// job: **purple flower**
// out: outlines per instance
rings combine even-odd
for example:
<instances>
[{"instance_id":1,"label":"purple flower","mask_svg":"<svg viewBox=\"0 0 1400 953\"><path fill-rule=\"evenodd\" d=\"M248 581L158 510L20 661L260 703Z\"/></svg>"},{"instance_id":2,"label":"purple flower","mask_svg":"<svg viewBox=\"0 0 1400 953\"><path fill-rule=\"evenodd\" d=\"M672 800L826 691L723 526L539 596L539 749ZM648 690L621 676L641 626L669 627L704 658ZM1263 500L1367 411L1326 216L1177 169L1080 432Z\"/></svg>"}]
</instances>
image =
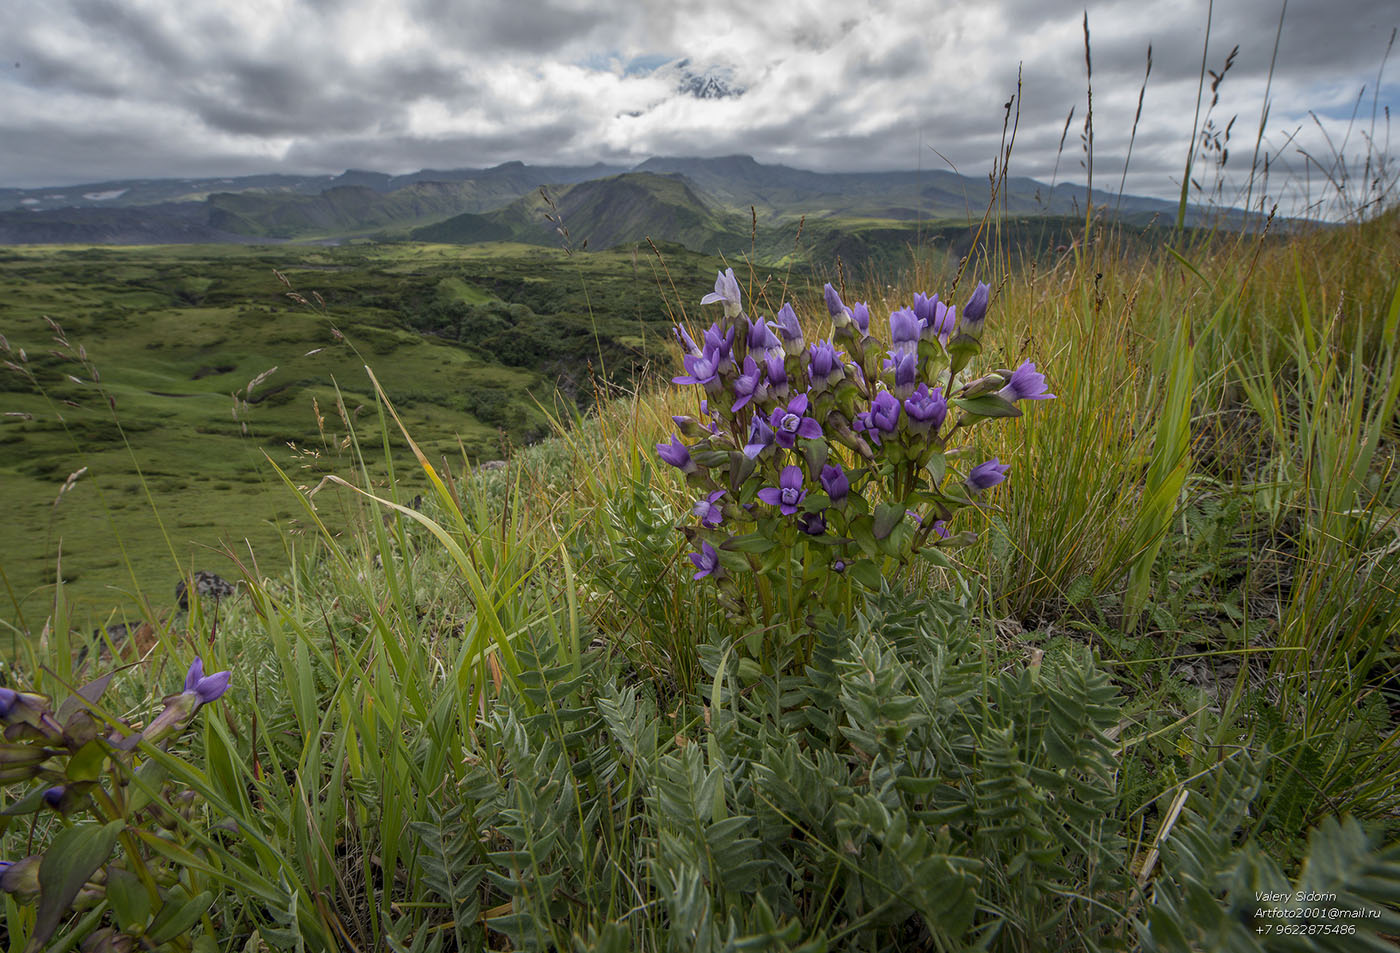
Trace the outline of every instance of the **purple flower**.
<instances>
[{"instance_id":1,"label":"purple flower","mask_svg":"<svg viewBox=\"0 0 1400 953\"><path fill-rule=\"evenodd\" d=\"M689 558L698 571L691 577L696 580L718 573L720 569L718 554L712 545L702 540L699 552L690 554Z\"/></svg>"},{"instance_id":2,"label":"purple flower","mask_svg":"<svg viewBox=\"0 0 1400 953\"><path fill-rule=\"evenodd\" d=\"M789 385L785 365L785 361L782 355L766 357L765 366L767 382L767 393L780 398L787 396Z\"/></svg>"},{"instance_id":3,"label":"purple flower","mask_svg":"<svg viewBox=\"0 0 1400 953\"><path fill-rule=\"evenodd\" d=\"M790 304L784 303L776 316L776 323L787 354L792 355L800 353L804 346L802 330L798 319Z\"/></svg>"},{"instance_id":4,"label":"purple flower","mask_svg":"<svg viewBox=\"0 0 1400 953\"><path fill-rule=\"evenodd\" d=\"M731 351L735 336L735 329L732 325L724 332L720 331L718 324L713 324L704 333L704 352L715 360L717 367L721 368L727 364L731 358Z\"/></svg>"},{"instance_id":5,"label":"purple flower","mask_svg":"<svg viewBox=\"0 0 1400 953\"><path fill-rule=\"evenodd\" d=\"M802 488L804 479L802 469L795 465L789 465L781 472L778 487L766 487L759 490L757 495L761 501L780 508L782 515L790 515L796 512L807 492Z\"/></svg>"},{"instance_id":6,"label":"purple flower","mask_svg":"<svg viewBox=\"0 0 1400 953\"><path fill-rule=\"evenodd\" d=\"M786 449L793 449L797 438L811 439L822 436L822 429L819 423L813 418L805 416L809 402L806 394L800 394L792 398L787 406L775 408L769 422L775 433L776 443Z\"/></svg>"},{"instance_id":7,"label":"purple flower","mask_svg":"<svg viewBox=\"0 0 1400 953\"><path fill-rule=\"evenodd\" d=\"M826 532L827 524L824 516L820 513L804 513L798 516L798 529L806 535L815 536L821 536Z\"/></svg>"},{"instance_id":8,"label":"purple flower","mask_svg":"<svg viewBox=\"0 0 1400 953\"><path fill-rule=\"evenodd\" d=\"M921 323L920 337L924 340L937 340L941 343L946 343L954 328L956 321L956 310L941 302L936 295L929 297L919 294L915 294L914 310Z\"/></svg>"},{"instance_id":9,"label":"purple flower","mask_svg":"<svg viewBox=\"0 0 1400 953\"><path fill-rule=\"evenodd\" d=\"M838 292L830 283L825 283L824 288L824 294L825 302L834 325L838 328L844 327L852 319L851 310L845 306Z\"/></svg>"},{"instance_id":10,"label":"purple flower","mask_svg":"<svg viewBox=\"0 0 1400 953\"><path fill-rule=\"evenodd\" d=\"M766 354L781 353L783 345L768 323L761 319L748 322L749 330L747 340L747 346L750 351L762 351Z\"/></svg>"},{"instance_id":11,"label":"purple flower","mask_svg":"<svg viewBox=\"0 0 1400 953\"><path fill-rule=\"evenodd\" d=\"M870 321L870 317L868 305L863 302L856 302L850 309L851 317L863 337L869 334Z\"/></svg>"},{"instance_id":12,"label":"purple flower","mask_svg":"<svg viewBox=\"0 0 1400 953\"><path fill-rule=\"evenodd\" d=\"M931 323L934 316L934 306L939 303L938 295L928 295L916 292L914 296L912 309L921 325L926 326Z\"/></svg>"},{"instance_id":13,"label":"purple flower","mask_svg":"<svg viewBox=\"0 0 1400 953\"><path fill-rule=\"evenodd\" d=\"M838 465L828 464L822 467L819 477L820 482L824 490L833 504L838 504L845 500L850 490L849 480L843 468Z\"/></svg>"},{"instance_id":14,"label":"purple flower","mask_svg":"<svg viewBox=\"0 0 1400 953\"><path fill-rule=\"evenodd\" d=\"M911 397L904 400L903 405L909 421L908 428L910 432L921 435L932 434L936 435L946 417L947 405L941 388L934 388L931 392L926 384L920 384Z\"/></svg>"},{"instance_id":15,"label":"purple flower","mask_svg":"<svg viewBox=\"0 0 1400 953\"><path fill-rule=\"evenodd\" d=\"M932 526L932 532L943 539L947 539L951 537L951 533L947 530L945 521L941 520L936 520Z\"/></svg>"},{"instance_id":16,"label":"purple flower","mask_svg":"<svg viewBox=\"0 0 1400 953\"><path fill-rule=\"evenodd\" d=\"M694 504L693 511L703 524L710 527L717 527L723 521L723 508L717 503L726 492L722 489L713 492L705 499L698 501Z\"/></svg>"},{"instance_id":17,"label":"purple flower","mask_svg":"<svg viewBox=\"0 0 1400 953\"><path fill-rule=\"evenodd\" d=\"M42 799L45 805L54 810L58 810L62 802L65 791L64 786L54 786L46 789L42 795Z\"/></svg>"},{"instance_id":18,"label":"purple flower","mask_svg":"<svg viewBox=\"0 0 1400 953\"><path fill-rule=\"evenodd\" d=\"M714 288L714 292L705 296L701 300L701 304L706 304L718 302L723 303L725 317L732 318L741 313L742 307L740 287L731 267L718 275Z\"/></svg>"},{"instance_id":19,"label":"purple flower","mask_svg":"<svg viewBox=\"0 0 1400 953\"><path fill-rule=\"evenodd\" d=\"M775 435L773 430L761 414L754 414L750 428L749 442L744 446L743 451L746 457L753 459L774 443Z\"/></svg>"},{"instance_id":20,"label":"purple flower","mask_svg":"<svg viewBox=\"0 0 1400 953\"><path fill-rule=\"evenodd\" d=\"M895 353L904 353L917 352L917 345L921 331L921 323L915 311L908 309L900 309L891 313L889 317L892 345Z\"/></svg>"},{"instance_id":21,"label":"purple flower","mask_svg":"<svg viewBox=\"0 0 1400 953\"><path fill-rule=\"evenodd\" d=\"M900 406L900 402L890 393L882 390L876 396L869 411L863 411L857 414L854 424L856 430L867 434L872 442L879 446L882 433L892 433L897 429Z\"/></svg>"},{"instance_id":22,"label":"purple flower","mask_svg":"<svg viewBox=\"0 0 1400 953\"><path fill-rule=\"evenodd\" d=\"M673 330L681 344L685 354L692 354L699 355L700 349L685 329L679 326L674 326Z\"/></svg>"},{"instance_id":23,"label":"purple flower","mask_svg":"<svg viewBox=\"0 0 1400 953\"><path fill-rule=\"evenodd\" d=\"M1044 375L1038 372L1034 363L1027 360L1014 370L1008 383L998 391L997 395L1010 402L1023 399L1054 399L1056 395L1048 393Z\"/></svg>"},{"instance_id":24,"label":"purple flower","mask_svg":"<svg viewBox=\"0 0 1400 953\"><path fill-rule=\"evenodd\" d=\"M708 348L704 353L694 355L688 354L683 357L683 363L686 371L685 375L673 377L673 383L682 384L697 384L708 387L718 380L719 362Z\"/></svg>"},{"instance_id":25,"label":"purple flower","mask_svg":"<svg viewBox=\"0 0 1400 953\"><path fill-rule=\"evenodd\" d=\"M898 399L886 391L880 391L873 400L870 413L870 422L879 430L885 433L893 433L897 428L901 405Z\"/></svg>"},{"instance_id":26,"label":"purple flower","mask_svg":"<svg viewBox=\"0 0 1400 953\"><path fill-rule=\"evenodd\" d=\"M979 282L972 295L962 309L961 331L974 338L980 337L989 300L989 286L985 283Z\"/></svg>"},{"instance_id":27,"label":"purple flower","mask_svg":"<svg viewBox=\"0 0 1400 953\"><path fill-rule=\"evenodd\" d=\"M894 382L893 393L896 398L903 399L911 395L914 391L918 373L918 359L916 350L896 351L889 352L889 357L885 364L886 369L894 369Z\"/></svg>"},{"instance_id":28,"label":"purple flower","mask_svg":"<svg viewBox=\"0 0 1400 953\"><path fill-rule=\"evenodd\" d=\"M975 491L983 491L1003 481L1010 465L1001 465L997 457L992 459L974 467L965 480L966 486Z\"/></svg>"},{"instance_id":29,"label":"purple flower","mask_svg":"<svg viewBox=\"0 0 1400 953\"><path fill-rule=\"evenodd\" d=\"M846 564L844 560L837 559L831 565L833 572L840 573L844 572L846 568Z\"/></svg>"},{"instance_id":30,"label":"purple flower","mask_svg":"<svg viewBox=\"0 0 1400 953\"><path fill-rule=\"evenodd\" d=\"M811 346L809 353L809 377L814 387L821 387L831 385L844 378L844 369L838 353L830 342L823 341Z\"/></svg>"},{"instance_id":31,"label":"purple flower","mask_svg":"<svg viewBox=\"0 0 1400 953\"><path fill-rule=\"evenodd\" d=\"M688 475L696 471L697 467L691 457L687 446L680 440L679 436L674 436L669 444L659 444L655 445L658 454L663 461L680 469L682 473Z\"/></svg>"},{"instance_id":32,"label":"purple flower","mask_svg":"<svg viewBox=\"0 0 1400 953\"><path fill-rule=\"evenodd\" d=\"M0 718L7 717L18 699L18 693L11 689L4 687L0 687Z\"/></svg>"},{"instance_id":33,"label":"purple flower","mask_svg":"<svg viewBox=\"0 0 1400 953\"><path fill-rule=\"evenodd\" d=\"M196 656L187 673L184 686L185 693L192 692L197 695L201 704L209 703L224 695L230 682L231 672L226 671L204 676L202 657Z\"/></svg>"},{"instance_id":34,"label":"purple flower","mask_svg":"<svg viewBox=\"0 0 1400 953\"><path fill-rule=\"evenodd\" d=\"M751 355L745 357L743 369L733 385L737 399L731 407L731 412L736 412L749 403L763 381L763 374Z\"/></svg>"}]
</instances>

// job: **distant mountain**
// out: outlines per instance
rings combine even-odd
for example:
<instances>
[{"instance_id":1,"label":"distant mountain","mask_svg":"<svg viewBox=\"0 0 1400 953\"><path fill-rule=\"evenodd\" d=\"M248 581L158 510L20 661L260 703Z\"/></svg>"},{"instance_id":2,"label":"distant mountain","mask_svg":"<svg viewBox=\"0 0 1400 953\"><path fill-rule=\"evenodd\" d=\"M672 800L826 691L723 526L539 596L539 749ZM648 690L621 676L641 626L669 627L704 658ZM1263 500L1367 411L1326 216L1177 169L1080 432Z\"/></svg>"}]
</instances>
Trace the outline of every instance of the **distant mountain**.
<instances>
[{"instance_id":1,"label":"distant mountain","mask_svg":"<svg viewBox=\"0 0 1400 953\"><path fill-rule=\"evenodd\" d=\"M628 171L625 167L596 164L589 166L528 166L517 160L487 169L427 170L401 175L351 169L337 176L257 175L243 177L117 180L62 187L45 187L28 189L0 188L0 211L14 210L43 211L64 208L99 207L128 207L167 203L201 202L212 194L318 195L328 189L345 186L367 187L377 192L390 192L416 183L477 181L482 192L505 196L494 207L505 204L524 192L543 184L578 182Z\"/></svg>"},{"instance_id":2,"label":"distant mountain","mask_svg":"<svg viewBox=\"0 0 1400 953\"><path fill-rule=\"evenodd\" d=\"M538 189L548 187L576 247L602 248L645 239L678 242L700 251L747 248L753 208L764 235L782 234L805 217L811 237L838 248L859 232L868 242L941 223L964 223L979 216L992 197L988 181L943 170L866 173L823 173L758 162L748 155L711 158L652 157L629 170L615 166L530 166L515 161L485 169L426 170L399 176L370 170L349 170L337 176L253 176L217 179L125 180L62 188L0 190L0 243L162 243L279 240L414 239L466 243L507 240L553 245L560 242ZM1049 186L1026 177L1007 180L997 202L1012 216L1083 216L1084 189L1071 185ZM1095 191L1094 205L1113 208L1126 223L1175 218L1176 205L1167 201Z\"/></svg>"},{"instance_id":3,"label":"distant mountain","mask_svg":"<svg viewBox=\"0 0 1400 953\"><path fill-rule=\"evenodd\" d=\"M564 223L571 247L600 249L652 238L680 243L696 251L716 251L727 248L748 233L747 222L702 197L684 177L643 172L634 172L575 184L552 190L549 196L556 206L553 210L538 192L533 192L496 211L480 215L463 215L412 231L409 237L423 241L468 243L507 240L559 246L565 239L545 215L554 215Z\"/></svg>"},{"instance_id":4,"label":"distant mountain","mask_svg":"<svg viewBox=\"0 0 1400 953\"><path fill-rule=\"evenodd\" d=\"M682 175L721 204L745 211L751 206L771 216L819 218L836 217L906 220L951 218L964 220L984 209L992 197L987 179L964 176L945 170L902 171L869 173L819 173L785 166L761 164L748 155L712 158L651 158L633 170ZM1008 179L1005 193L999 197L1012 215L1056 215L1083 214L1084 188L1063 184L1054 188L1026 177ZM1162 200L1124 195L1120 209L1121 214L1170 212L1175 215L1176 204ZM1095 190L1094 204L1118 207L1119 195Z\"/></svg>"}]
</instances>

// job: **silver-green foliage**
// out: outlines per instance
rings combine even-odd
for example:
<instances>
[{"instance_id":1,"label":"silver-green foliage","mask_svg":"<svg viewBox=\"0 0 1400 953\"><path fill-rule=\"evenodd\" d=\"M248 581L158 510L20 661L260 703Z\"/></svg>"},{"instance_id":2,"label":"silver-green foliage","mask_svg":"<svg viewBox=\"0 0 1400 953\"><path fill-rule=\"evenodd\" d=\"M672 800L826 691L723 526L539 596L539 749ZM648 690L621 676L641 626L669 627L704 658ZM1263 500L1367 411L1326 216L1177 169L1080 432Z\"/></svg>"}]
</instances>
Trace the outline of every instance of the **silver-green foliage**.
<instances>
[{"instance_id":1,"label":"silver-green foliage","mask_svg":"<svg viewBox=\"0 0 1400 953\"><path fill-rule=\"evenodd\" d=\"M524 682L504 695L484 725L483 750L497 753L475 768L460 791L474 806L471 822L456 813L414 828L422 843L423 885L450 908L458 946L469 949L489 932L504 933L518 949L627 948L688 950L1028 947L1052 935L1110 938L1132 933L1121 913L1128 890L1125 842L1116 828L1116 752L1105 733L1120 717L1116 688L1083 657L1042 670L1020 666L990 673L978 643L957 633L968 623L956 607L911 605L886 595L852 625L830 624L820 630L812 664L803 674L741 681L729 650L702 646L709 696L665 701L597 658L576 676L549 645L535 645Z\"/></svg>"}]
</instances>

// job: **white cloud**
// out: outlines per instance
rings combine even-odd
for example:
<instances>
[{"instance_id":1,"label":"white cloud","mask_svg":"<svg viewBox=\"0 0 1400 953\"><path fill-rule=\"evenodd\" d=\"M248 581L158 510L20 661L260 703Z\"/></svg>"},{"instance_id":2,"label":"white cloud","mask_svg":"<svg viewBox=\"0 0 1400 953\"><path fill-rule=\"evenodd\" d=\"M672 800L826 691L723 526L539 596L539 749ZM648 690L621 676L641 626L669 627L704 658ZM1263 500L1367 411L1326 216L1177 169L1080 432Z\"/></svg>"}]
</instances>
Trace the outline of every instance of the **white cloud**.
<instances>
[{"instance_id":1,"label":"white cloud","mask_svg":"<svg viewBox=\"0 0 1400 953\"><path fill-rule=\"evenodd\" d=\"M206 0L10 0L0 10L0 138L11 144L0 185L267 171L334 172L373 161L386 171L408 171L448 160L461 167L515 159L539 163L641 159L653 154L749 154L821 170L934 167L941 152L967 174L991 167L1019 63L1025 80L1013 173L1049 177L1070 106L1076 111L1058 167L1061 180L1081 179L1079 138L1085 113L1082 0L994 0L974 6L947 0L890 0L862 5L823 0L757 5L747 0L613 0L415 0L252 0L236 5ZM1096 184L1116 186L1126 153L1148 44L1153 44L1153 68L1127 180L1130 191L1170 196L1185 158L1205 30L1205 0L1096 0L1088 9L1093 51ZM1340 144L1359 88L1372 83L1389 33L1400 17L1387 0L1291 6L1281 45L1267 147L1297 166L1297 147L1327 155L1323 129ZM1278 13L1278 0L1235 0L1217 6L1208 64L1218 71L1231 45L1241 45L1213 116L1223 125L1232 115L1231 166L1246 163L1253 148ZM714 68L743 95L702 100L677 92L678 71L655 66L684 59L693 74ZM1354 129L1347 149L1366 145ZM1393 80L1382 102L1396 100Z\"/></svg>"}]
</instances>

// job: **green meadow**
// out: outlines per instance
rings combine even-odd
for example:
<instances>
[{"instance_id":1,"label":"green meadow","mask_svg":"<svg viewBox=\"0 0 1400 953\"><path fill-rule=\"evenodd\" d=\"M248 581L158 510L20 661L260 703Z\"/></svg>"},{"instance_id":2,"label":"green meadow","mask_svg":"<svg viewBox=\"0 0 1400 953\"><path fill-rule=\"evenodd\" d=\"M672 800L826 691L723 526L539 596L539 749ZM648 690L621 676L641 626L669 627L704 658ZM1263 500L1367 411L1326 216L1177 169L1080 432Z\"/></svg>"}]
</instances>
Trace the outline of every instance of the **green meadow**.
<instances>
[{"instance_id":1,"label":"green meadow","mask_svg":"<svg viewBox=\"0 0 1400 953\"><path fill-rule=\"evenodd\" d=\"M86 620L130 614L143 597L165 606L181 573L201 569L237 577L240 563L255 560L267 574L285 570L287 547L302 529L294 502L268 465L269 458L313 486L343 452L348 435L377 447L382 433L366 368L368 364L432 458L485 463L545 434L549 417L592 402L594 381L603 375L623 387L650 361L669 332L651 253L612 252L569 258L561 252L523 246L370 245L317 247L289 246L13 247L0 254L0 328L12 350L3 376L0 473L9 507L3 569L8 591L0 619L36 633L50 609L57 574ZM665 262L675 277L693 283L704 269L700 257L677 250Z\"/></svg>"},{"instance_id":2,"label":"green meadow","mask_svg":"<svg viewBox=\"0 0 1400 953\"><path fill-rule=\"evenodd\" d=\"M1394 213L1290 234L1167 231L1155 250L1104 224L1049 254L1021 255L1014 225L991 217L967 255L913 255L898 269L835 277L847 302L870 302L872 347L888 347L890 312L931 291L963 307L976 279L991 284L990 309L966 377L997 389L1022 359L1033 358L1056 399L1023 402L1021 416L958 425L942 473L965 500L927 559L855 533L872 571L821 570L850 596L839 612L792 601L813 568L761 534L723 544L728 588L694 577L706 560L694 508L702 489L656 455L701 394L667 382L682 362L669 331L677 321L698 338L721 309L707 304L717 261L680 250L558 253L520 246L355 245L332 248L9 249L1 260L7 357L4 482L16 521L3 555L16 636L5 675L1 871L7 949L740 951L1385 950L1400 936L1400 717L1395 642L1400 629L1400 218ZM743 307L768 316L789 300L809 343L833 332L818 280L739 265ZM235 596L168 613L177 568L217 570L242 584ZM88 634L110 605L151 632L135 651ZM1009 464L1005 481L968 497L973 461ZM755 463L771 488L782 462L802 461L816 438ZM872 498L878 516L912 538L902 506ZM859 444L822 443L859 480ZM682 441L735 469L745 454L698 447L696 431Z\"/></svg>"}]
</instances>

